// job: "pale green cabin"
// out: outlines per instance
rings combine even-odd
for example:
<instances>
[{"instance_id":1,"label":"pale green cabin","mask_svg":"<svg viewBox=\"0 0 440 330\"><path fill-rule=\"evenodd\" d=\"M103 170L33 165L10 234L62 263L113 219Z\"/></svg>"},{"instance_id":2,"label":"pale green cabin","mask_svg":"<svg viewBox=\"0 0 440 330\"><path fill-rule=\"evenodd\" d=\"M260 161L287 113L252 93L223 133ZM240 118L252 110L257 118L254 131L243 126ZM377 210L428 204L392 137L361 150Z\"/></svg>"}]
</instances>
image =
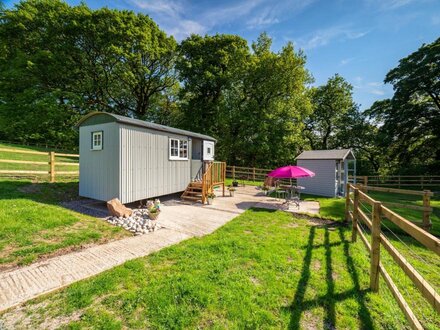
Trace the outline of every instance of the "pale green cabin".
<instances>
[{"instance_id":1,"label":"pale green cabin","mask_svg":"<svg viewBox=\"0 0 440 330\"><path fill-rule=\"evenodd\" d=\"M105 201L118 197L122 203L128 203L136 201L180 192L184 191L187 186L191 181L200 180L204 161L214 161L216 139L209 136L104 112L94 112L83 117L78 124L80 139L79 144L80 162L79 195L85 197Z\"/></svg>"}]
</instances>

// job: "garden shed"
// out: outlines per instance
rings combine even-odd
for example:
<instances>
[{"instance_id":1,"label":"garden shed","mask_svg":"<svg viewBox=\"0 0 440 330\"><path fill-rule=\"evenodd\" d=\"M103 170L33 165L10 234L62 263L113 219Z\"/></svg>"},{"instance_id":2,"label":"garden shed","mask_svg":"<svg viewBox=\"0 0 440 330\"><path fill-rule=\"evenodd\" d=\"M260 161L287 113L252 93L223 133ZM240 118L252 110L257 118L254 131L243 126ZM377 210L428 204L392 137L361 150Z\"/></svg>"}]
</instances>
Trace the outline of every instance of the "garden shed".
<instances>
[{"instance_id":1,"label":"garden shed","mask_svg":"<svg viewBox=\"0 0 440 330\"><path fill-rule=\"evenodd\" d=\"M336 149L334 150L323 150L303 151L297 158L297 165L308 169L314 172L315 176L311 178L297 178L297 184L306 188L302 192L316 195L332 197L345 195L345 188L349 178L351 175L355 181L356 171L356 159L351 149Z\"/></svg>"},{"instance_id":2,"label":"garden shed","mask_svg":"<svg viewBox=\"0 0 440 330\"><path fill-rule=\"evenodd\" d=\"M184 191L190 182L198 179L203 171L203 164L214 160L215 139L209 136L105 112L94 112L83 117L77 125L79 129L80 176L79 180L79 195L85 197L106 201L116 197L123 203L127 203Z\"/></svg>"}]
</instances>

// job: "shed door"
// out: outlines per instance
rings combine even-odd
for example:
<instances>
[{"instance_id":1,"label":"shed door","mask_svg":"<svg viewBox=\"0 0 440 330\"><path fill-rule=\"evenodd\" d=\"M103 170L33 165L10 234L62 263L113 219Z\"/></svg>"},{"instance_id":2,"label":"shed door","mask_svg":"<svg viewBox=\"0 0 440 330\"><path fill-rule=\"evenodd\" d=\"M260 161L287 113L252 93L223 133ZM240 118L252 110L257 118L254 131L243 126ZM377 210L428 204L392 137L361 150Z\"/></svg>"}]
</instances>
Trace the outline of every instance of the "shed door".
<instances>
[{"instance_id":1,"label":"shed door","mask_svg":"<svg viewBox=\"0 0 440 330\"><path fill-rule=\"evenodd\" d=\"M214 159L214 142L210 141L203 141L203 160L206 161L213 161Z\"/></svg>"}]
</instances>

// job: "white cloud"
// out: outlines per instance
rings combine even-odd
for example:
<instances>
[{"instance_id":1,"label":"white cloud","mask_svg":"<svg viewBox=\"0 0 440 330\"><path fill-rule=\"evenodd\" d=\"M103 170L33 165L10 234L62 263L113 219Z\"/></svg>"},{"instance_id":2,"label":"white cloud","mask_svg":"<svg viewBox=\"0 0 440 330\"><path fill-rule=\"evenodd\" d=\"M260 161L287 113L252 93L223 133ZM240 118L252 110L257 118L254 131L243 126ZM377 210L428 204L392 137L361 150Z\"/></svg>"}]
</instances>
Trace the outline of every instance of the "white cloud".
<instances>
[{"instance_id":1,"label":"white cloud","mask_svg":"<svg viewBox=\"0 0 440 330\"><path fill-rule=\"evenodd\" d=\"M389 93L389 88L386 86L381 82L375 82L377 81L369 82L365 82L363 78L359 76L353 78L353 82L352 84L355 89L362 90L367 93L381 96L385 95Z\"/></svg>"},{"instance_id":2,"label":"white cloud","mask_svg":"<svg viewBox=\"0 0 440 330\"><path fill-rule=\"evenodd\" d=\"M324 46L335 40L351 40L360 38L364 36L370 32L368 31L362 31L340 26L336 26L327 29L319 30L305 37L298 39L297 43L299 47L305 50L312 49Z\"/></svg>"},{"instance_id":3,"label":"white cloud","mask_svg":"<svg viewBox=\"0 0 440 330\"><path fill-rule=\"evenodd\" d=\"M178 21L176 25L168 28L166 28L166 32L169 34L173 35L177 40L181 40L192 34L196 34L203 35L207 33L208 29L208 27L201 24L195 21L189 20L183 20L183 19Z\"/></svg>"},{"instance_id":4,"label":"white cloud","mask_svg":"<svg viewBox=\"0 0 440 330\"><path fill-rule=\"evenodd\" d=\"M186 18L185 12L188 4L181 0L129 0L130 3L138 9L143 10L146 14L150 15L153 19L159 23L160 28L169 34L173 35L178 41L194 33L197 34L204 34L208 31L209 27L198 21Z\"/></svg>"},{"instance_id":5,"label":"white cloud","mask_svg":"<svg viewBox=\"0 0 440 330\"><path fill-rule=\"evenodd\" d=\"M420 2L420 0L365 0L368 4L377 8L384 11L393 10L403 7L415 2Z\"/></svg>"},{"instance_id":6,"label":"white cloud","mask_svg":"<svg viewBox=\"0 0 440 330\"><path fill-rule=\"evenodd\" d=\"M183 12L183 8L182 3L177 1L155 0L131 0L132 4L139 8L150 12L159 13L169 16L173 17L177 17Z\"/></svg>"},{"instance_id":7,"label":"white cloud","mask_svg":"<svg viewBox=\"0 0 440 330\"><path fill-rule=\"evenodd\" d=\"M217 2L213 2L206 6L202 6L191 3L187 0L126 0L136 8L143 11L151 16L159 24L160 28L173 35L179 40L183 39L193 33L204 34L213 31L216 27L226 23L243 21L246 27L250 29L266 27L279 22L285 14L297 13L316 0L294 0L275 2L268 0L239 0L230 5L218 4Z\"/></svg>"},{"instance_id":8,"label":"white cloud","mask_svg":"<svg viewBox=\"0 0 440 330\"><path fill-rule=\"evenodd\" d=\"M343 66L353 61L355 59L353 58L344 58L346 59L342 59L339 64L342 66Z\"/></svg>"},{"instance_id":9,"label":"white cloud","mask_svg":"<svg viewBox=\"0 0 440 330\"><path fill-rule=\"evenodd\" d=\"M302 11L317 0L296 0L294 1L280 1L276 2L272 1L267 1L254 12L252 18L247 20L246 24L248 28L253 29L258 28L262 28L271 25L276 24L283 20L286 13L292 14L296 14Z\"/></svg>"},{"instance_id":10,"label":"white cloud","mask_svg":"<svg viewBox=\"0 0 440 330\"><path fill-rule=\"evenodd\" d=\"M257 15L254 15L254 17L247 21L247 26L250 28L259 28L275 24L279 22L279 20L276 16L276 11L272 8L266 8Z\"/></svg>"}]
</instances>

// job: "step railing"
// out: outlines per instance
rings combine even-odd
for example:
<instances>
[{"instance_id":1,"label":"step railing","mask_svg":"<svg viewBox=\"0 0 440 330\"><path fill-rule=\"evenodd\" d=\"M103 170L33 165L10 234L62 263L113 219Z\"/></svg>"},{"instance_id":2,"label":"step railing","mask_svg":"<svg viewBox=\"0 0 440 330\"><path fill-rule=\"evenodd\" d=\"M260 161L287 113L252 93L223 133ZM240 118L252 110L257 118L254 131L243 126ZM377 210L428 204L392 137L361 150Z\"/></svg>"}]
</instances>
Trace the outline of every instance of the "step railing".
<instances>
[{"instance_id":1,"label":"step railing","mask_svg":"<svg viewBox=\"0 0 440 330\"><path fill-rule=\"evenodd\" d=\"M225 187L224 182L225 184L226 170L226 162L209 162L206 166L204 173L202 177L202 203L205 204L208 194L212 193L215 186L222 185L223 187L223 197L225 194Z\"/></svg>"}]
</instances>

